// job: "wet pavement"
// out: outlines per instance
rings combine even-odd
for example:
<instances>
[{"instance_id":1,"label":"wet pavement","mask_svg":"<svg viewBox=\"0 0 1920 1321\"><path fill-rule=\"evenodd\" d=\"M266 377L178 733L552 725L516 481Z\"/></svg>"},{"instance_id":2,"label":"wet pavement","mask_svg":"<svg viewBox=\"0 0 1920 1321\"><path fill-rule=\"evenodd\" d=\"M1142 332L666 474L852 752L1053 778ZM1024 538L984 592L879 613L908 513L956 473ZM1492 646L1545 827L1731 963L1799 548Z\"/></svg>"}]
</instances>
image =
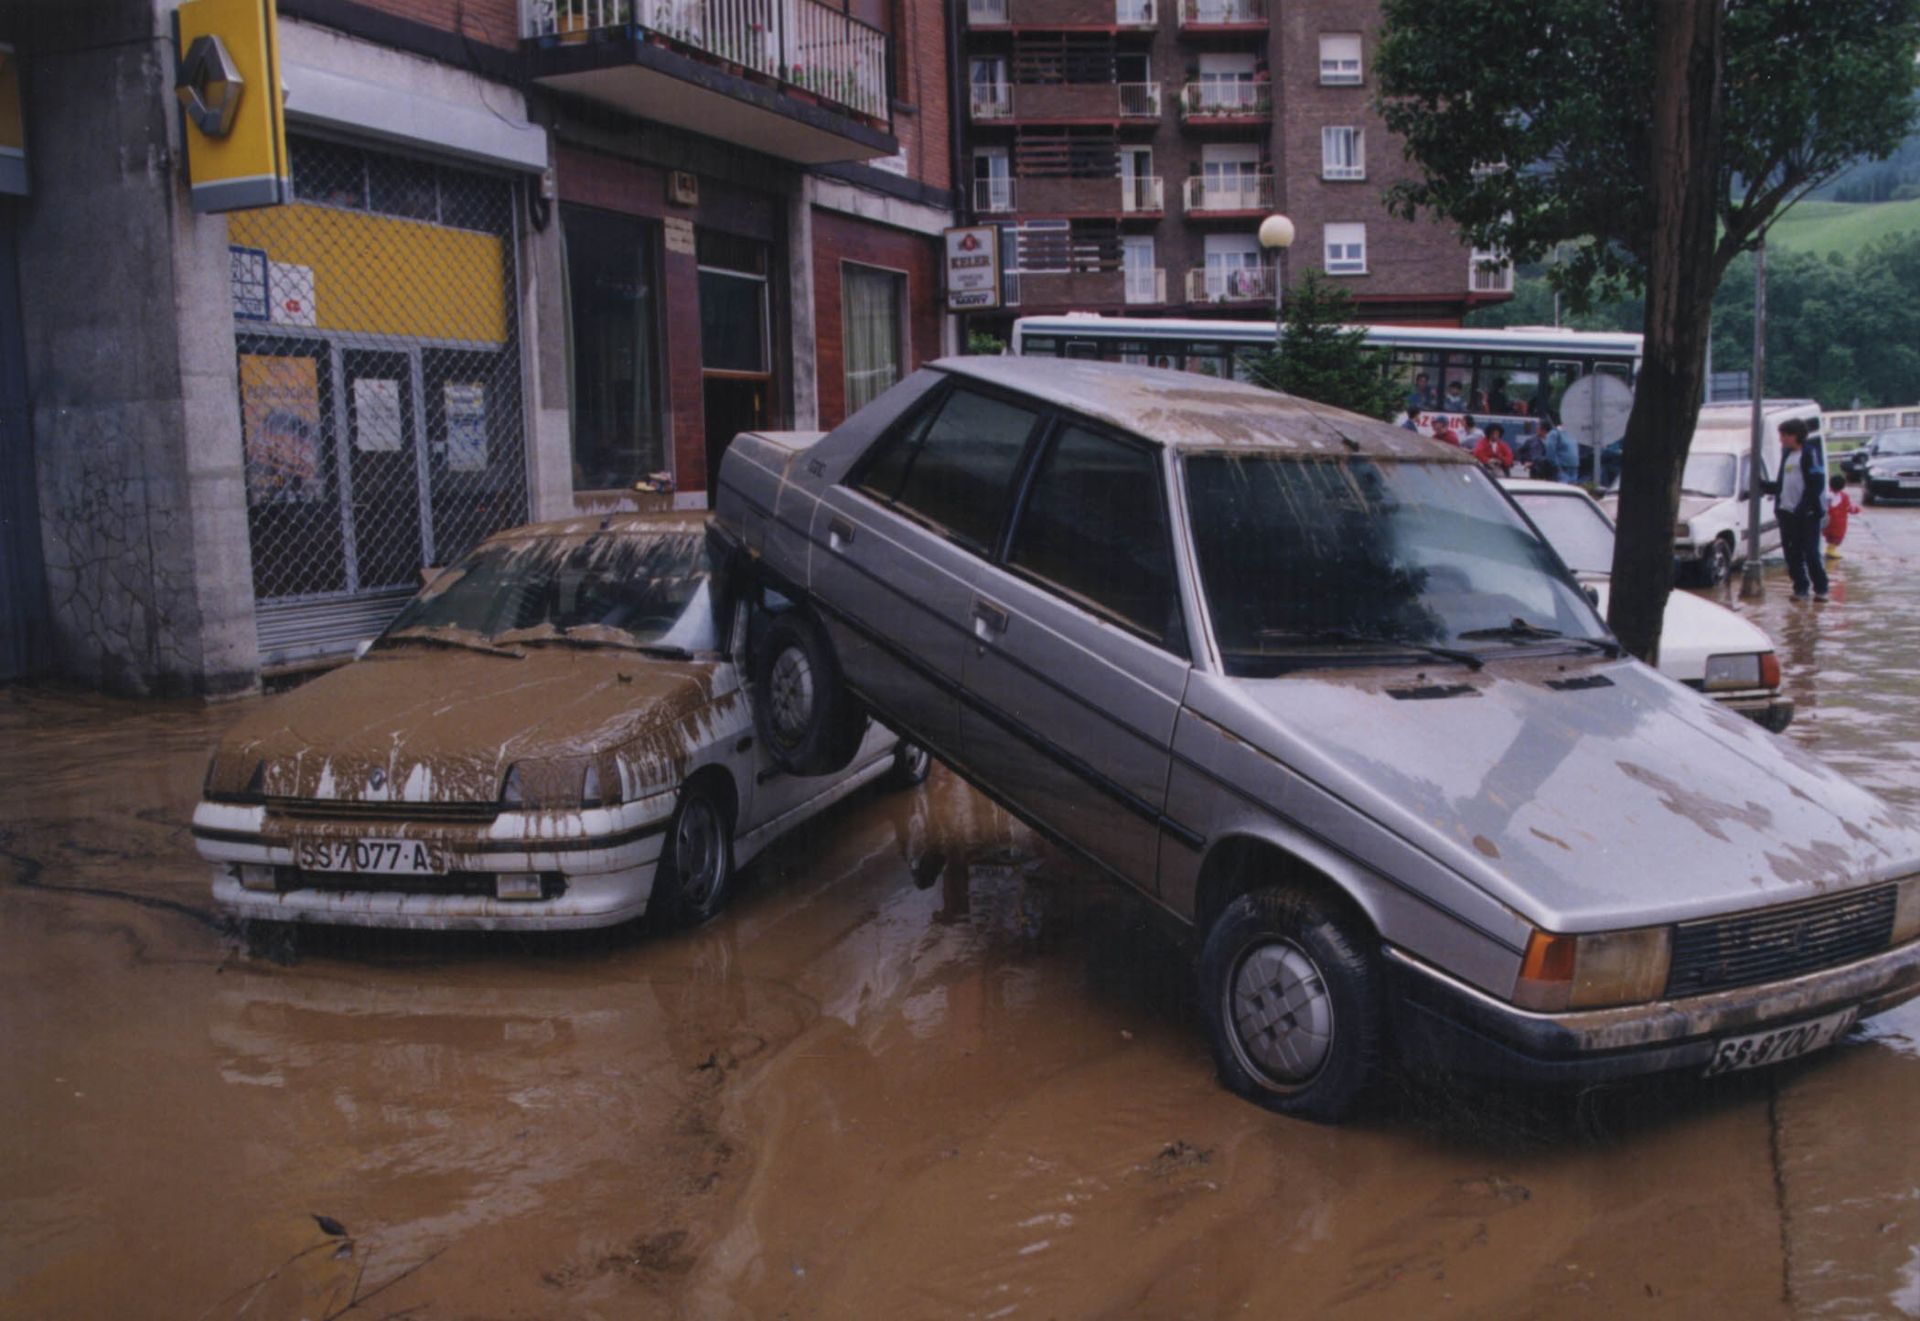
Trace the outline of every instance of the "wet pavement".
<instances>
[{"instance_id":1,"label":"wet pavement","mask_svg":"<svg viewBox=\"0 0 1920 1321\"><path fill-rule=\"evenodd\" d=\"M11 689L0 700L0 1315L28 1317L1266 1317L1920 1316L1920 1006L1876 1019L1825 1056L1707 1086L1690 1080L1552 1097L1401 1078L1376 1114L1340 1130L1284 1120L1237 1101L1216 1087L1190 999L1189 954L1131 899L1082 874L942 771L913 794L863 793L769 851L725 916L693 934L462 938L344 932L254 947L215 915L185 827L213 737L239 712ZM1920 509L1881 508L1855 520L1829 605L1791 604L1777 569L1753 617L1775 637L1800 715L1787 735L1911 810L1920 796Z\"/></svg>"}]
</instances>

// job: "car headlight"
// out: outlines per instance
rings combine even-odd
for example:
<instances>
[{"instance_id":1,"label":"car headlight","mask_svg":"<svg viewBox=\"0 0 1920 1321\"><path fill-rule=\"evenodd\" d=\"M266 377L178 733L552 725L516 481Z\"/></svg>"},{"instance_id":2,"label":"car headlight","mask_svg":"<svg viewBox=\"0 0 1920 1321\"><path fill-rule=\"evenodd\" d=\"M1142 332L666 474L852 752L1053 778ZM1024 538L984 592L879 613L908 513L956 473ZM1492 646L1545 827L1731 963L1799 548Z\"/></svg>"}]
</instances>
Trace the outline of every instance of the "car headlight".
<instances>
[{"instance_id":1,"label":"car headlight","mask_svg":"<svg viewBox=\"0 0 1920 1321\"><path fill-rule=\"evenodd\" d=\"M1894 945L1903 944L1920 936L1920 874L1904 879L1898 886L1893 932L1890 943Z\"/></svg>"},{"instance_id":2,"label":"car headlight","mask_svg":"<svg viewBox=\"0 0 1920 1321\"><path fill-rule=\"evenodd\" d=\"M1658 998L1665 986L1671 963L1671 929L1665 926L1571 936L1533 931L1513 992L1513 1002L1521 1008L1545 1012L1646 1002Z\"/></svg>"},{"instance_id":3,"label":"car headlight","mask_svg":"<svg viewBox=\"0 0 1920 1321\"><path fill-rule=\"evenodd\" d=\"M582 763L567 759L552 762L538 761L512 764L503 778L498 802L502 808L559 810L615 806L625 801L617 770L603 770L598 758L588 758Z\"/></svg>"},{"instance_id":4,"label":"car headlight","mask_svg":"<svg viewBox=\"0 0 1920 1321\"><path fill-rule=\"evenodd\" d=\"M1711 655L1707 658L1703 686L1708 690L1750 688L1762 686L1762 655L1757 653Z\"/></svg>"},{"instance_id":5,"label":"car headlight","mask_svg":"<svg viewBox=\"0 0 1920 1321\"><path fill-rule=\"evenodd\" d=\"M503 779L499 797L500 806L508 808L519 808L525 805L524 787L519 765L517 763L510 766Z\"/></svg>"},{"instance_id":6,"label":"car headlight","mask_svg":"<svg viewBox=\"0 0 1920 1321\"><path fill-rule=\"evenodd\" d=\"M1675 535L1676 539L1682 541L1692 541L1690 523L1683 521L1676 524Z\"/></svg>"}]
</instances>

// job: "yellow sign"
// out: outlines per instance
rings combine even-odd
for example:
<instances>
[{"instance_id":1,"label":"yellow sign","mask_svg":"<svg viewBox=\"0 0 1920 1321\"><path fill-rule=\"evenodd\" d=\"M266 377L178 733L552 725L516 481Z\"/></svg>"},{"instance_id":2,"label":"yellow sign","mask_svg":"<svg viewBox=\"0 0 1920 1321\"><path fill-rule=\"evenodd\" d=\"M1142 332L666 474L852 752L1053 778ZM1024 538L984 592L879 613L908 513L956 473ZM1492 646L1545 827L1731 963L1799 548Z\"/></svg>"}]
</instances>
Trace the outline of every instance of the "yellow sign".
<instances>
[{"instance_id":1,"label":"yellow sign","mask_svg":"<svg viewBox=\"0 0 1920 1321\"><path fill-rule=\"evenodd\" d=\"M24 125L21 99L20 58L15 46L0 42L0 194L23 195L28 194Z\"/></svg>"},{"instance_id":2,"label":"yellow sign","mask_svg":"<svg viewBox=\"0 0 1920 1321\"><path fill-rule=\"evenodd\" d=\"M196 211L206 213L283 204L290 195L279 60L276 0L184 0L175 13L176 42L180 61L175 84L183 109L192 203Z\"/></svg>"}]
</instances>

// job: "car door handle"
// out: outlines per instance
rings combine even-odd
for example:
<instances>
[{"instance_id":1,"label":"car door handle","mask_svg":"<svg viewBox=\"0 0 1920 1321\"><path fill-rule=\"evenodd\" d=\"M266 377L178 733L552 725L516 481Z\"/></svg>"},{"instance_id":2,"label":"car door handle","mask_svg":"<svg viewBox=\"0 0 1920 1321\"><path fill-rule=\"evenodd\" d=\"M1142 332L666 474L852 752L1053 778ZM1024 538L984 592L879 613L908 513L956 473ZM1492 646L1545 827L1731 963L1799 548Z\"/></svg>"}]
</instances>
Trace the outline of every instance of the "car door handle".
<instances>
[{"instance_id":1,"label":"car door handle","mask_svg":"<svg viewBox=\"0 0 1920 1321\"><path fill-rule=\"evenodd\" d=\"M991 641L1005 633L1009 620L1007 612L1002 608L986 600L976 599L972 611L975 635L982 641Z\"/></svg>"},{"instance_id":2,"label":"car door handle","mask_svg":"<svg viewBox=\"0 0 1920 1321\"><path fill-rule=\"evenodd\" d=\"M829 519L828 527L830 546L834 551L840 551L853 542L855 535L854 525L838 516Z\"/></svg>"}]
</instances>

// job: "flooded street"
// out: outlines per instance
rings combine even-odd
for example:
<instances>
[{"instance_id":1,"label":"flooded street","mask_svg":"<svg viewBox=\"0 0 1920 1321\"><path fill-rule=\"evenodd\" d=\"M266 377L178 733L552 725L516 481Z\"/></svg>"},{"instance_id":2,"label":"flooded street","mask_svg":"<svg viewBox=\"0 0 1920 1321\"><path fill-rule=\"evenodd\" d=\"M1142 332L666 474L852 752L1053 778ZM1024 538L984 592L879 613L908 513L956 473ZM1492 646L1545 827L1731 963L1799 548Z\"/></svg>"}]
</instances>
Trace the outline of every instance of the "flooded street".
<instances>
[{"instance_id":1,"label":"flooded street","mask_svg":"<svg viewBox=\"0 0 1920 1321\"><path fill-rule=\"evenodd\" d=\"M723 917L695 933L526 938L327 933L253 947L215 913L186 828L212 741L240 708L149 703L0 689L0 1050L0 1316L976 1318L1920 1316L1920 1004L1870 1022L1824 1056L1710 1085L1686 1079L1565 1097L1402 1078L1378 1113L1339 1130L1286 1120L1234 1099L1216 1085L1191 999L1191 955L1137 903L1062 859L942 770L911 794L864 791L769 850ZM1800 743L1910 811L1920 804L1920 508L1876 508L1855 520L1828 605L1792 603L1780 568L1751 614L1778 644Z\"/></svg>"}]
</instances>

